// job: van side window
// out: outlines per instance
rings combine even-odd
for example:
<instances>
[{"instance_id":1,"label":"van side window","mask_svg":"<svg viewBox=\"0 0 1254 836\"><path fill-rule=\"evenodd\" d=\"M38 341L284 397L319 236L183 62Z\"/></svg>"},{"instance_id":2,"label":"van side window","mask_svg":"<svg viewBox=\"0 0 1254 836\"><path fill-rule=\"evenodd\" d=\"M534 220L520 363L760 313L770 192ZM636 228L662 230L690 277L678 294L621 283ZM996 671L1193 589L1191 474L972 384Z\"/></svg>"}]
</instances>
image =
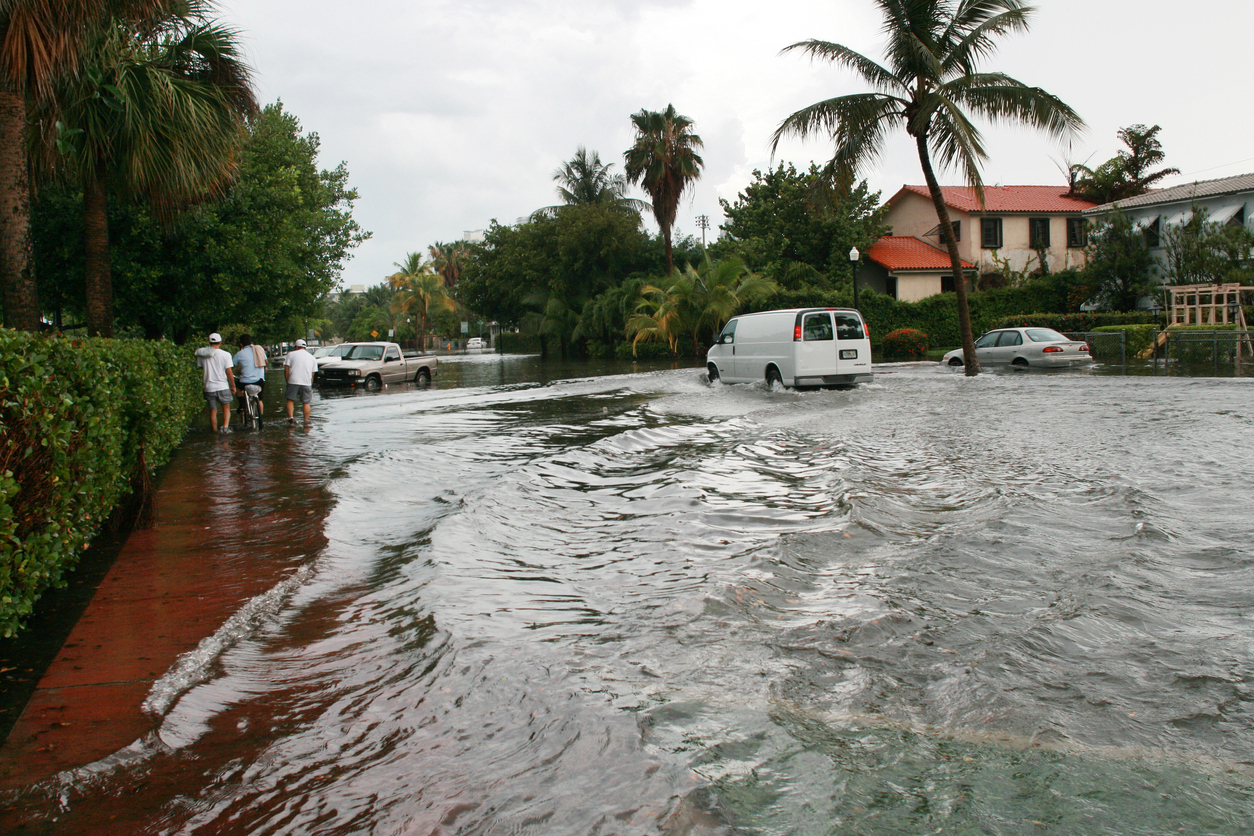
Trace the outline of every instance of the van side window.
<instances>
[{"instance_id":1,"label":"van side window","mask_svg":"<svg viewBox=\"0 0 1254 836\"><path fill-rule=\"evenodd\" d=\"M721 333L717 342L721 344L734 344L734 336L738 320L733 318L726 324Z\"/></svg>"},{"instance_id":2,"label":"van side window","mask_svg":"<svg viewBox=\"0 0 1254 836\"><path fill-rule=\"evenodd\" d=\"M803 337L805 341L833 341L833 333L831 319L827 312L807 314L804 321Z\"/></svg>"},{"instance_id":3,"label":"van side window","mask_svg":"<svg viewBox=\"0 0 1254 836\"><path fill-rule=\"evenodd\" d=\"M855 314L835 312L837 335L839 340L861 340L867 338L861 319Z\"/></svg>"}]
</instances>

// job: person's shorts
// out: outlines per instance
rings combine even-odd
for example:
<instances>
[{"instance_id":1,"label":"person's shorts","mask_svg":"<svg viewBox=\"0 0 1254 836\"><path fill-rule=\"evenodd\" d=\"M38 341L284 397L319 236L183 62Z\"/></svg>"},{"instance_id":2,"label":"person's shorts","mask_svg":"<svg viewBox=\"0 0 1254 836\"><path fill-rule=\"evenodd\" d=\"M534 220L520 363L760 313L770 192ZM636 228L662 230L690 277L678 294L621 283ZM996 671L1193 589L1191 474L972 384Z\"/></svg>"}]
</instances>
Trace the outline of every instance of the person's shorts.
<instances>
[{"instance_id":1,"label":"person's shorts","mask_svg":"<svg viewBox=\"0 0 1254 836\"><path fill-rule=\"evenodd\" d=\"M204 394L206 401L208 410L213 410L217 408L221 405L230 405L234 397L229 389L224 389L212 392L206 391Z\"/></svg>"},{"instance_id":2,"label":"person's shorts","mask_svg":"<svg viewBox=\"0 0 1254 836\"><path fill-rule=\"evenodd\" d=\"M261 391L257 398L263 398L266 382L264 378L258 381L246 383L241 383L237 382L237 392L239 407L242 409L244 405L245 391L245 386L256 386L260 387Z\"/></svg>"},{"instance_id":3,"label":"person's shorts","mask_svg":"<svg viewBox=\"0 0 1254 836\"><path fill-rule=\"evenodd\" d=\"M307 385L287 384L286 389L286 400L291 401L298 401L304 404L310 403L312 399L312 386Z\"/></svg>"}]
</instances>

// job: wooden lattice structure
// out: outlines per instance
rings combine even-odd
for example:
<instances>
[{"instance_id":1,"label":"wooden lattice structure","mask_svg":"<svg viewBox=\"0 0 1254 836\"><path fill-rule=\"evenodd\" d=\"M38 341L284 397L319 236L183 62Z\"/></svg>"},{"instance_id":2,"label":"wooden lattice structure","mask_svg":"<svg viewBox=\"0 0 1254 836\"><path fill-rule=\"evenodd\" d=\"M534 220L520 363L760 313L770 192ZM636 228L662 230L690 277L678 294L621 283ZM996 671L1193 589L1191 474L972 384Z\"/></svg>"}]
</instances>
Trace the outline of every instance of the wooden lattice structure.
<instances>
[{"instance_id":1,"label":"wooden lattice structure","mask_svg":"<svg viewBox=\"0 0 1254 836\"><path fill-rule=\"evenodd\" d=\"M1169 325L1236 325L1241 331L1247 328L1242 306L1242 293L1254 293L1254 287L1244 287L1236 283L1214 285L1195 285L1169 286L1165 288L1169 294Z\"/></svg>"},{"instance_id":2,"label":"wooden lattice structure","mask_svg":"<svg viewBox=\"0 0 1254 836\"><path fill-rule=\"evenodd\" d=\"M1166 286L1170 302L1168 327L1175 325L1235 325L1240 334L1236 348L1238 363L1242 352L1254 357L1254 342L1249 333L1242 305L1244 293L1254 293L1254 287L1244 287L1237 283L1211 285Z\"/></svg>"}]
</instances>

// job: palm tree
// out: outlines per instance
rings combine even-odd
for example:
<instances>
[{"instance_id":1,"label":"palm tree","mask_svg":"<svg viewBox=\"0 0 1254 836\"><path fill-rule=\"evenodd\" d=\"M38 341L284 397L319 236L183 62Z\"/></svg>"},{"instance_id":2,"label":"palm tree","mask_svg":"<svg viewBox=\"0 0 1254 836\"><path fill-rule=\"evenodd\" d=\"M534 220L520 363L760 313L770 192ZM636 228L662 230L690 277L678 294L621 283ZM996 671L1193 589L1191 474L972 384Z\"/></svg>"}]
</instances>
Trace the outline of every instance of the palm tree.
<instances>
[{"instance_id":1,"label":"palm tree","mask_svg":"<svg viewBox=\"0 0 1254 836\"><path fill-rule=\"evenodd\" d=\"M404 262L395 264L399 271L388 278L390 285L398 291L392 306L392 312L400 314L416 313L420 321L419 340L419 350L424 349L428 317L432 308L450 310L455 309L456 303L447 293L444 283L444 277L435 271L430 262L424 262L419 253L408 253Z\"/></svg>"},{"instance_id":2,"label":"palm tree","mask_svg":"<svg viewBox=\"0 0 1254 836\"><path fill-rule=\"evenodd\" d=\"M614 164L604 164L596 151L589 151L583 146L579 146L574 157L553 173L553 180L559 184L557 191L563 201L562 205L545 207L533 213L532 218L556 216L557 212L567 206L586 206L590 205L615 207L638 214L649 208L649 203L626 196L628 185L626 175L610 173Z\"/></svg>"},{"instance_id":3,"label":"palm tree","mask_svg":"<svg viewBox=\"0 0 1254 836\"><path fill-rule=\"evenodd\" d=\"M1156 134L1162 129L1159 125L1149 127L1139 124L1120 129L1117 134L1128 150L1119 150L1117 155L1093 170L1082 164L1075 164L1070 167L1073 193L1098 203L1107 203L1142 194L1166 177L1179 174L1179 169L1170 167L1151 172L1150 168L1162 162L1166 158Z\"/></svg>"},{"instance_id":4,"label":"palm tree","mask_svg":"<svg viewBox=\"0 0 1254 836\"><path fill-rule=\"evenodd\" d=\"M631 117L637 133L633 146L624 154L626 176L630 183L640 183L650 196L653 212L663 237L668 275L674 273L671 232L683 192L699 177L704 162L695 150L703 146L702 139L690 131L692 120L677 113L671 103L664 112L642 110Z\"/></svg>"},{"instance_id":5,"label":"palm tree","mask_svg":"<svg viewBox=\"0 0 1254 836\"><path fill-rule=\"evenodd\" d=\"M470 245L465 241L457 241L447 244L437 242L429 246L428 250L433 268L443 277L446 290L455 289L465 265L470 256Z\"/></svg>"},{"instance_id":6,"label":"palm tree","mask_svg":"<svg viewBox=\"0 0 1254 836\"><path fill-rule=\"evenodd\" d=\"M636 314L629 319L627 329L629 336L633 336L633 347L643 341L663 339L670 345L672 353L676 353L679 339L683 335L689 335L694 353L698 355L702 338L710 338L746 303L763 299L778 290L777 282L750 271L742 260L735 256L713 262L707 253L699 267L688 265L666 289L651 285L642 288Z\"/></svg>"},{"instance_id":7,"label":"palm tree","mask_svg":"<svg viewBox=\"0 0 1254 836\"><path fill-rule=\"evenodd\" d=\"M99 21L114 16L149 22L185 0L0 0L0 218L0 276L5 326L30 331L37 330L40 312L36 293L30 225L30 193L27 108L30 101L49 95L57 78L77 70L81 47Z\"/></svg>"},{"instance_id":8,"label":"palm tree","mask_svg":"<svg viewBox=\"0 0 1254 836\"><path fill-rule=\"evenodd\" d=\"M1028 86L1002 73L978 71L977 63L995 50L998 37L1027 30L1032 9L1019 0L874 0L883 14L887 61L882 65L840 44L814 40L792 44L783 51L798 50L849 68L859 75L874 91L830 98L793 113L774 131L772 152L783 137L792 133L803 139L814 133L829 133L837 146L826 171L839 184L850 184L859 169L879 158L889 127L900 126L914 139L924 177L933 201L954 274L966 373L978 374L966 287L958 246L931 159L934 153L943 168L958 168L983 202L980 164L988 157L980 133L967 116L969 112L997 121L1022 123L1061 139L1083 128L1083 120L1067 105L1042 89Z\"/></svg>"},{"instance_id":9,"label":"palm tree","mask_svg":"<svg viewBox=\"0 0 1254 836\"><path fill-rule=\"evenodd\" d=\"M236 172L245 119L258 111L249 82L250 71L240 58L234 31L201 19L199 4L189 4L177 14L164 19L156 27L138 26L132 21L113 19L94 33L82 57L83 71L64 78L38 107L42 152L36 159L49 175L80 181L84 191L87 324L91 335L113 336L113 316L107 209L108 195L149 201L160 218L171 219L178 207L223 193Z\"/></svg>"}]
</instances>

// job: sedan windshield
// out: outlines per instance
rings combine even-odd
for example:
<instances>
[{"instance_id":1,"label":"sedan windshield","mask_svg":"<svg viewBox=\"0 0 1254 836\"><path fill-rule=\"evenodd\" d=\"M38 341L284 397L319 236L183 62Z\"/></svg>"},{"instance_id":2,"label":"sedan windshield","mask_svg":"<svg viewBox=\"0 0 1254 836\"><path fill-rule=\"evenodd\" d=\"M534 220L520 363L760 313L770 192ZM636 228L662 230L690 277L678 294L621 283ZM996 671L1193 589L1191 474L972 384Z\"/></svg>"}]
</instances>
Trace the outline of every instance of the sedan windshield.
<instances>
[{"instance_id":1,"label":"sedan windshield","mask_svg":"<svg viewBox=\"0 0 1254 836\"><path fill-rule=\"evenodd\" d=\"M1043 328L1033 328L1025 330L1028 338L1035 342L1063 342L1068 341L1068 338L1053 329Z\"/></svg>"}]
</instances>

